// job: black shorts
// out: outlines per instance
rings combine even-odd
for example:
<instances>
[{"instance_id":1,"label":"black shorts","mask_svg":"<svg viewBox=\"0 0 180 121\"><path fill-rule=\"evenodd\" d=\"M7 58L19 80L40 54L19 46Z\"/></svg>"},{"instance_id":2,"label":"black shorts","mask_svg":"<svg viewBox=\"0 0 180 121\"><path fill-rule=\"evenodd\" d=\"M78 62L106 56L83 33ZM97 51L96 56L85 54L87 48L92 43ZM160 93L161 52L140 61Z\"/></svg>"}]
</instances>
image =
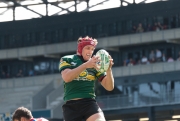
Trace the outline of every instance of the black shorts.
<instances>
[{"instance_id":1,"label":"black shorts","mask_svg":"<svg viewBox=\"0 0 180 121\"><path fill-rule=\"evenodd\" d=\"M87 98L83 98L85 99L73 100L68 101L62 106L64 118L65 121L84 121L90 117L91 115L102 112L102 111L98 105L95 99Z\"/></svg>"}]
</instances>

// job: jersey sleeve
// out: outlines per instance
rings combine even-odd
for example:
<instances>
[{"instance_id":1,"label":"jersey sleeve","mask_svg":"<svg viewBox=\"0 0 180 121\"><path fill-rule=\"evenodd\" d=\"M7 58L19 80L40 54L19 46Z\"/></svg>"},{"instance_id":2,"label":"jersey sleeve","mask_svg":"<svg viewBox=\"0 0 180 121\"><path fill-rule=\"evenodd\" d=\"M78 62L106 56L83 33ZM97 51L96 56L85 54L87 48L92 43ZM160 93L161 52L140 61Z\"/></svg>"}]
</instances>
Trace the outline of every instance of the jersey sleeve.
<instances>
[{"instance_id":1,"label":"jersey sleeve","mask_svg":"<svg viewBox=\"0 0 180 121\"><path fill-rule=\"evenodd\" d=\"M59 66L59 71L60 73L64 70L68 68L71 69L72 69L72 67L70 63L71 63L71 59L69 58L63 57L60 59Z\"/></svg>"},{"instance_id":2,"label":"jersey sleeve","mask_svg":"<svg viewBox=\"0 0 180 121\"><path fill-rule=\"evenodd\" d=\"M96 75L97 79L97 80L101 82L104 77L106 76L106 72L104 72L102 73L97 71Z\"/></svg>"}]
</instances>

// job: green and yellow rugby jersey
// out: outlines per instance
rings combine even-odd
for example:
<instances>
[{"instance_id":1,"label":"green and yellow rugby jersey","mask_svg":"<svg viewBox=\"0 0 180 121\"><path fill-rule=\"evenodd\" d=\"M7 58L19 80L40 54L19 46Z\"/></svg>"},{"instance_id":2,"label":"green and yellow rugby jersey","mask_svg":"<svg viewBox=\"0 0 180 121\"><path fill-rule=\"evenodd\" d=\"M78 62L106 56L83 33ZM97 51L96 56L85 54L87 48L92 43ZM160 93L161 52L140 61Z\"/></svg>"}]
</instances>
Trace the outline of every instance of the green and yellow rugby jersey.
<instances>
[{"instance_id":1,"label":"green and yellow rugby jersey","mask_svg":"<svg viewBox=\"0 0 180 121\"><path fill-rule=\"evenodd\" d=\"M102 73L97 71L96 69L92 68L87 68L87 69L80 73L79 76L72 81L67 83L64 80L64 101L67 101L76 98L95 98L95 81L100 79L106 75L106 73ZM76 68L85 62L82 56L76 55L70 55L62 57L59 65L59 69L60 73L65 69L70 68L68 69L72 69Z\"/></svg>"}]
</instances>

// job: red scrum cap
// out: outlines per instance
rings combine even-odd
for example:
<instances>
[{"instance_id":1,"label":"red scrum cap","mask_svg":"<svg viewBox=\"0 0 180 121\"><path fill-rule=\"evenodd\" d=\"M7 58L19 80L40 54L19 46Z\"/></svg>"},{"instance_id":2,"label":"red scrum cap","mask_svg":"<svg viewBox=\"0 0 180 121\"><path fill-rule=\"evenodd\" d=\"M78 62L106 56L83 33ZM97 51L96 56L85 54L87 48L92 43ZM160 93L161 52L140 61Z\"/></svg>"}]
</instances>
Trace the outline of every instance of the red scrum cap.
<instances>
[{"instance_id":1,"label":"red scrum cap","mask_svg":"<svg viewBox=\"0 0 180 121\"><path fill-rule=\"evenodd\" d=\"M82 55L82 51L83 49L86 45L91 45L95 47L96 47L97 43L97 40L95 39L93 39L89 37L84 37L86 38L79 38L78 41L78 47L77 52L81 55Z\"/></svg>"}]
</instances>

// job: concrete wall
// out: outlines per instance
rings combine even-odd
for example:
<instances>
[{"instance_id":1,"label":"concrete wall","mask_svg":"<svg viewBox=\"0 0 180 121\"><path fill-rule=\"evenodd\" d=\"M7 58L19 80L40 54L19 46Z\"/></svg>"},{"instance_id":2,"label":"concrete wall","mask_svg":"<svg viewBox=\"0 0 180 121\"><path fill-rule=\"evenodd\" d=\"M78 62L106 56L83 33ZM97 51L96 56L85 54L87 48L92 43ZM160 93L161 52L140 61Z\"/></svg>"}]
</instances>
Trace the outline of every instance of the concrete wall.
<instances>
[{"instance_id":1,"label":"concrete wall","mask_svg":"<svg viewBox=\"0 0 180 121\"><path fill-rule=\"evenodd\" d=\"M166 62L157 63L145 65L128 66L124 67L117 67L113 68L113 71L114 77L132 76L135 75L152 74L165 72L178 71L180 70L180 61L175 61L177 62L168 62L170 63Z\"/></svg>"},{"instance_id":2,"label":"concrete wall","mask_svg":"<svg viewBox=\"0 0 180 121\"><path fill-rule=\"evenodd\" d=\"M49 75L43 75L39 76L27 77L18 78L4 79L0 79L0 89L14 89L23 87L34 86L40 86L48 84L50 81L61 78L61 75L59 74L51 74Z\"/></svg>"}]
</instances>

